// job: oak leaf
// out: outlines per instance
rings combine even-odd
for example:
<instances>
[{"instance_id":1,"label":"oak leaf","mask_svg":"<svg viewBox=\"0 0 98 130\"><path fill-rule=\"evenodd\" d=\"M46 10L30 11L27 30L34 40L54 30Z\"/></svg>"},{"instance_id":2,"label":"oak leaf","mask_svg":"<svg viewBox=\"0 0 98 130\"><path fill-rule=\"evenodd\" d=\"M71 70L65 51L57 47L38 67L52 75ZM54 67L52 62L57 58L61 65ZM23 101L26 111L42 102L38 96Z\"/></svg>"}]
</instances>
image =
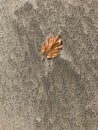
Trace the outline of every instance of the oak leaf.
<instances>
[{"instance_id":1,"label":"oak leaf","mask_svg":"<svg viewBox=\"0 0 98 130\"><path fill-rule=\"evenodd\" d=\"M42 45L42 50L43 60L44 60L46 56L48 58L46 59L51 59L56 57L59 53L62 48L62 42L59 35L58 35L54 37L50 37L46 40L48 41Z\"/></svg>"}]
</instances>

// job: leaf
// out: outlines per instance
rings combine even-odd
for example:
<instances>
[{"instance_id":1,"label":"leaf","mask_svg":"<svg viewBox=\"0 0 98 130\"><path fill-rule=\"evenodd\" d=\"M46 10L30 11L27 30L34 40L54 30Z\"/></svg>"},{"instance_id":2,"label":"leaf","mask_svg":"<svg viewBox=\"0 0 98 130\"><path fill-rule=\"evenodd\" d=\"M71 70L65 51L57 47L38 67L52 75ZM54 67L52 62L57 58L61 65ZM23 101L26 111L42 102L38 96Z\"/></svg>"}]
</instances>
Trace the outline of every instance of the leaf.
<instances>
[{"instance_id":1,"label":"leaf","mask_svg":"<svg viewBox=\"0 0 98 130\"><path fill-rule=\"evenodd\" d=\"M42 50L43 60L44 60L46 56L48 58L46 59L51 59L56 57L59 53L62 48L62 42L59 35L58 35L54 37L50 37L46 40L48 41L42 45Z\"/></svg>"}]
</instances>

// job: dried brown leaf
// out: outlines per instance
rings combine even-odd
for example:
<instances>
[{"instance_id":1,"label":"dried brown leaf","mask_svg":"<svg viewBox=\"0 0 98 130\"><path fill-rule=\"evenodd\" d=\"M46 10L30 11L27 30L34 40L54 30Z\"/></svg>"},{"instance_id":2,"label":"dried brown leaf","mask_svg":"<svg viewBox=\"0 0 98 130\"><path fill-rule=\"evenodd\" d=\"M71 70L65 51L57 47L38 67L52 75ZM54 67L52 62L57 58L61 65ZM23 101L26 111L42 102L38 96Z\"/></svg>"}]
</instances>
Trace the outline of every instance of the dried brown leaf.
<instances>
[{"instance_id":1,"label":"dried brown leaf","mask_svg":"<svg viewBox=\"0 0 98 130\"><path fill-rule=\"evenodd\" d=\"M58 35L54 37L50 37L46 40L48 41L42 45L42 49L43 61L46 56L48 59L55 58L59 53L62 48L62 43L59 35Z\"/></svg>"}]
</instances>

